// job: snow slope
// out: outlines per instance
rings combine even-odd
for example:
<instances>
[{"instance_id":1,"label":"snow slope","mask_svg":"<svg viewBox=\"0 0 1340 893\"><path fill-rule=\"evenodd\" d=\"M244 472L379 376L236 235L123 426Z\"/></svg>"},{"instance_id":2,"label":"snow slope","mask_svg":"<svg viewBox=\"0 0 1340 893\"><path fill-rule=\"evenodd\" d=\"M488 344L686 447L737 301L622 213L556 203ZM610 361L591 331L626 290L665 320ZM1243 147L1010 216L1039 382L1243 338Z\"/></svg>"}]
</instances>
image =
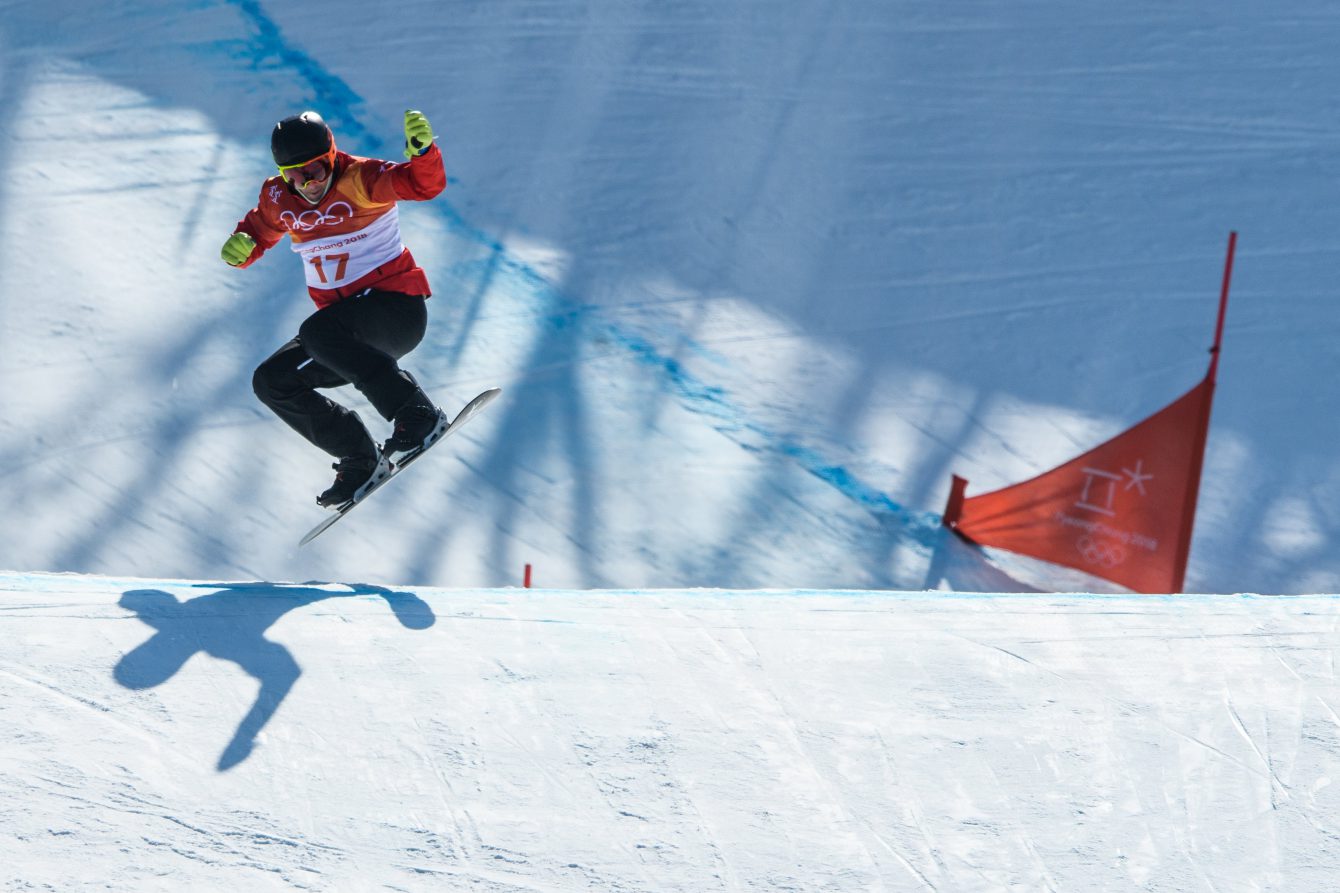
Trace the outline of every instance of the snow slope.
<instances>
[{"instance_id":1,"label":"snow slope","mask_svg":"<svg viewBox=\"0 0 1340 893\"><path fill-rule=\"evenodd\" d=\"M7 889L629 891L1325 890L1337 874L1338 687L1334 670L1340 603L1333 597L910 594L826 592L444 590L353 584L235 583L11 574L0 576L0 851L0 885Z\"/></svg>"},{"instance_id":2,"label":"snow slope","mask_svg":"<svg viewBox=\"0 0 1340 893\"><path fill-rule=\"evenodd\" d=\"M833 3L405 2L374 16L360 2L142 1L110 4L0 3L0 497L8 507L0 568L201 578L377 580L389 584L486 586L516 583L530 561L544 585L1052 589L1077 585L1038 567L940 553L935 523L953 471L969 477L974 492L1029 476L1094 444L1167 403L1203 375L1227 231L1243 234L1188 588L1199 591L1328 592L1340 582L1336 414L1326 411L1334 375L1337 76L1340 12L1318 0L1286 5L1129 3L1108 11L1047 2L940 4L862 0ZM394 158L403 108L425 109L440 135L454 185L437 202L403 209L407 240L435 282L430 337L408 363L446 404L499 384L505 397L417 481L306 551L292 545L319 516L310 499L329 482L328 461L268 415L250 394L250 372L309 312L296 261L281 248L250 271L226 269L216 252L269 170L265 141L273 120L309 104L327 114L346 149Z\"/></svg>"},{"instance_id":3,"label":"snow slope","mask_svg":"<svg viewBox=\"0 0 1340 893\"><path fill-rule=\"evenodd\" d=\"M1340 11L1326 3L921 3L908 0L591 2L407 0L378 12L348 0L0 3L0 645L0 885L7 889L629 891L1322 890L1337 876L1337 605L1340 567L1334 349ZM435 124L453 183L438 201L401 210L406 237L435 284L430 335L408 364L443 403L459 405L491 384L505 396L408 477L301 552L329 462L267 414L250 394L250 373L310 312L295 262L282 248L243 273L224 267L217 251L270 169L264 140L275 119L310 105L327 116L346 150L396 158L402 109L420 107ZM1103 584L962 544L937 527L951 471L980 491L1034 474L1110 436L1179 396L1203 375L1228 230L1242 236L1188 588L1249 596L1050 595ZM514 590L529 562L543 591Z\"/></svg>"}]
</instances>

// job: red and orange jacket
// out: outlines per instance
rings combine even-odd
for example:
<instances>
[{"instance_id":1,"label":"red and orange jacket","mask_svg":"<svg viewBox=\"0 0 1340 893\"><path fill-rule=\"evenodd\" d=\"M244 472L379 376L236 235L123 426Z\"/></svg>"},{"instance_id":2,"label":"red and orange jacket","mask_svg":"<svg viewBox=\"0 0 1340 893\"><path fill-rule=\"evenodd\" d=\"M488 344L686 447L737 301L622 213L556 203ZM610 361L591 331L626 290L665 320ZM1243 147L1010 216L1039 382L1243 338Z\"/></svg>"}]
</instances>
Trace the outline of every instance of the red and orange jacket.
<instances>
[{"instance_id":1,"label":"red and orange jacket","mask_svg":"<svg viewBox=\"0 0 1340 893\"><path fill-rule=\"evenodd\" d=\"M427 277L402 242L396 202L400 200L429 200L444 190L446 180L441 153L435 143L423 154L401 164L337 153L334 183L316 207L292 191L281 176L270 177L263 184L257 206L247 213L234 231L250 234L258 248L241 267L250 265L288 234L292 248L303 261L309 293L318 307L324 307L369 288L426 296L430 294Z\"/></svg>"}]
</instances>

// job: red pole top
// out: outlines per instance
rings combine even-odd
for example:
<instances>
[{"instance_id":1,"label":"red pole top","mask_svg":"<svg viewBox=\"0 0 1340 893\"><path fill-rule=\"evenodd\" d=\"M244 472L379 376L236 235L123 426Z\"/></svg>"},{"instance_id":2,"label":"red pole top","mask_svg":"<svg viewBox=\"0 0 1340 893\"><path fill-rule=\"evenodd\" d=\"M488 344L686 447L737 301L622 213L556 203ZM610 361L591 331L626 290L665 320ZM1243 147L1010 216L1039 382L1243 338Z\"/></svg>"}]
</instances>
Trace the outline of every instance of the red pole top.
<instances>
[{"instance_id":1,"label":"red pole top","mask_svg":"<svg viewBox=\"0 0 1340 893\"><path fill-rule=\"evenodd\" d=\"M968 481L955 473L951 479L951 491L942 518L942 525L954 529L961 518L966 488Z\"/></svg>"}]
</instances>

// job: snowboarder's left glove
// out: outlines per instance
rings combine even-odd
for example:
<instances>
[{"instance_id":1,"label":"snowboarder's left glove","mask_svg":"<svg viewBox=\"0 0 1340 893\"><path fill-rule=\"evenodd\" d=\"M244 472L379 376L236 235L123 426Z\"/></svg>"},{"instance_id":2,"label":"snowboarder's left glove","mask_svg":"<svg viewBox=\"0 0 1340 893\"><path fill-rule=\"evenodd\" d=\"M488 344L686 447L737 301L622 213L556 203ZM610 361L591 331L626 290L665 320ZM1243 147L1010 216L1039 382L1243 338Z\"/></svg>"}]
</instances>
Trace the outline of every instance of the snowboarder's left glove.
<instances>
[{"instance_id":1,"label":"snowboarder's left glove","mask_svg":"<svg viewBox=\"0 0 1340 893\"><path fill-rule=\"evenodd\" d=\"M224 261L234 266L238 266L246 262L257 245L251 236L243 232L235 232L227 240L221 250L221 255Z\"/></svg>"},{"instance_id":2,"label":"snowboarder's left glove","mask_svg":"<svg viewBox=\"0 0 1340 893\"><path fill-rule=\"evenodd\" d=\"M405 157L410 158L422 154L428 150L434 139L431 126L426 118L421 112L414 110L406 110L405 115L404 127L406 139Z\"/></svg>"}]
</instances>

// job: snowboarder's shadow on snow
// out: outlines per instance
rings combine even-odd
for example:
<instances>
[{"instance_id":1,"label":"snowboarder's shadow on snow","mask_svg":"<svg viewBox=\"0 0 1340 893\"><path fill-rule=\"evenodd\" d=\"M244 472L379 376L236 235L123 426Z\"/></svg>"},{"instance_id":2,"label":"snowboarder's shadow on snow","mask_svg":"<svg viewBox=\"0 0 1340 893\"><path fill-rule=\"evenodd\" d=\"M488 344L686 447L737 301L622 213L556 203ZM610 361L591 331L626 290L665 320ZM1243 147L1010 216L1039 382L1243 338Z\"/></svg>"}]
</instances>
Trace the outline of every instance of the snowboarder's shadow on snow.
<instances>
[{"instance_id":1,"label":"snowboarder's shadow on snow","mask_svg":"<svg viewBox=\"0 0 1340 893\"><path fill-rule=\"evenodd\" d=\"M219 772L231 769L249 756L258 737L302 672L299 665L284 646L265 637L265 632L287 612L327 599L380 594L405 628L419 630L432 626L436 618L428 604L414 594L354 583L347 591L318 588L317 584L228 583L195 585L214 592L182 602L170 593L152 589L124 591L118 603L157 631L151 638L125 655L112 671L116 682L131 690L144 690L165 683L199 652L237 664L260 683L259 694L217 762Z\"/></svg>"}]
</instances>

